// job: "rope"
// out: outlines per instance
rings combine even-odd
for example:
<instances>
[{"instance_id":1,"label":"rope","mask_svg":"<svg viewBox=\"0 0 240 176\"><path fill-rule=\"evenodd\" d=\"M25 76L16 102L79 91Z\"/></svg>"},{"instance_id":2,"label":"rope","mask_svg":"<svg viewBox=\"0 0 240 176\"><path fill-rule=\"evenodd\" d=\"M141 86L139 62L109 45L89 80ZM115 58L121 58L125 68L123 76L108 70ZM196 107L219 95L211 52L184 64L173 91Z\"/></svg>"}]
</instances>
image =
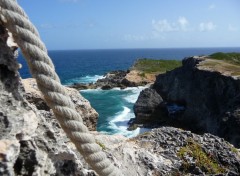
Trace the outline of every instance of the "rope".
<instances>
[{"instance_id":1,"label":"rope","mask_svg":"<svg viewBox=\"0 0 240 176\"><path fill-rule=\"evenodd\" d=\"M54 113L61 126L67 135L71 140L87 162L100 176L117 176L121 175L120 171L114 166L106 156L102 149L95 141L93 135L89 133L87 127L83 124L82 119L80 114L76 112L75 107L69 96L60 82L58 75L56 74L54 66L50 58L47 53L47 50L44 44L41 40L38 32L34 25L31 23L23 9L19 6L15 0L0 0L0 15L5 27L13 34L13 38L21 49L29 65L31 74L36 79L39 89L43 93L45 100Z\"/></svg>"}]
</instances>

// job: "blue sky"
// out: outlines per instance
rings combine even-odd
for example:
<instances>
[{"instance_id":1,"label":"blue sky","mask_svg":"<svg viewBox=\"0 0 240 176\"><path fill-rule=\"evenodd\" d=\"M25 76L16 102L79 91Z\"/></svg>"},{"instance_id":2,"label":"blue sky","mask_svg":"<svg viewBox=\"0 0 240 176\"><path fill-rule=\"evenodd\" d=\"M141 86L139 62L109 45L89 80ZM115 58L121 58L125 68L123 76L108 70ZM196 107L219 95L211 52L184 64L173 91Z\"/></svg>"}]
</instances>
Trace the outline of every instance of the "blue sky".
<instances>
[{"instance_id":1,"label":"blue sky","mask_svg":"<svg viewBox=\"0 0 240 176\"><path fill-rule=\"evenodd\" d=\"M202 0L198 1L194 0L102 0L18 0L18 3L24 8L32 22L36 25L44 42L49 50L58 49L100 49L123 48L174 48L197 47L240 47L240 0Z\"/></svg>"}]
</instances>

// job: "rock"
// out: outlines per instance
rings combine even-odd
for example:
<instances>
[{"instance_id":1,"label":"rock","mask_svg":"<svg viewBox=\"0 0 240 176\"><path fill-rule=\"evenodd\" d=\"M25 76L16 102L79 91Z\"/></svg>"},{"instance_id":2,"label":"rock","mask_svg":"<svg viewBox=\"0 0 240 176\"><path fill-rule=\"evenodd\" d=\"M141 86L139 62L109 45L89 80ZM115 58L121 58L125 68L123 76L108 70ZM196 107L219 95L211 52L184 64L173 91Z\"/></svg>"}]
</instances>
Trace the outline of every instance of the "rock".
<instances>
[{"instance_id":1,"label":"rock","mask_svg":"<svg viewBox=\"0 0 240 176\"><path fill-rule=\"evenodd\" d=\"M152 87L163 99L167 103L175 103L185 107L183 114L179 116L173 121L172 118L168 118L164 124L170 124L173 126L193 131L193 132L201 134L207 132L224 138L233 144L237 147L240 147L240 93L240 79L231 76L227 76L220 72L208 70L206 66L203 70L203 66L199 67L199 65L207 59L203 57L190 57L183 60L183 66L163 74L158 75L156 80ZM146 97L144 101L151 101L151 98ZM160 119L161 114L157 115Z\"/></svg>"},{"instance_id":2,"label":"rock","mask_svg":"<svg viewBox=\"0 0 240 176\"><path fill-rule=\"evenodd\" d=\"M131 124L130 129L134 124L136 128L136 124L140 125L144 124L144 127L153 127L158 125L158 127L161 120L162 120L163 116L167 116L166 106L165 105L162 98L155 90L150 88L147 88L142 91L141 92L138 98L138 99L134 105L133 109L136 117L130 124ZM162 116L155 116L160 114L161 111L162 113L163 111ZM158 108L159 109L162 110L159 112Z\"/></svg>"},{"instance_id":3,"label":"rock","mask_svg":"<svg viewBox=\"0 0 240 176\"><path fill-rule=\"evenodd\" d=\"M198 135L194 134L189 131L182 130L171 127L162 127L148 132L146 132L134 138L129 139L116 135L110 136L99 134L95 134L97 140L108 154L109 157L114 159L114 161L120 168L124 175L199 175L208 175L221 174L225 175L231 172L236 176L240 174L240 159L239 150L234 148L232 145L220 138L210 134ZM189 150L194 148L193 152Z\"/></svg>"},{"instance_id":4,"label":"rock","mask_svg":"<svg viewBox=\"0 0 240 176\"><path fill-rule=\"evenodd\" d=\"M14 165L18 157L20 150L20 145L18 141L19 140L9 140L5 139L7 140L0 140L0 169L1 169L0 173L3 175L14 175L14 169L13 171Z\"/></svg>"},{"instance_id":5,"label":"rock","mask_svg":"<svg viewBox=\"0 0 240 176\"><path fill-rule=\"evenodd\" d=\"M97 123L98 117L98 113L93 109L88 101L80 95L79 91L78 91L75 89L66 87L66 89L72 101L74 102L77 112L82 113L84 114L82 115L84 124L87 126L89 130L94 131L96 130ZM27 99L29 103L33 104L38 108L36 109L41 110L50 111L50 110L46 103L44 102L43 97L37 86L36 80L32 78L27 78L29 79L24 79L22 80L23 86L25 90L26 94L26 99Z\"/></svg>"},{"instance_id":6,"label":"rock","mask_svg":"<svg viewBox=\"0 0 240 176\"><path fill-rule=\"evenodd\" d=\"M122 89L129 87L132 87L143 86L153 82L153 76L150 76L143 79L143 78L138 75L140 73L139 72L135 70L127 71L119 70L117 71L111 71L106 74L103 79L99 79L94 83L75 83L72 85L71 85L67 87L75 88L79 90L86 89L93 89L100 88L104 90L108 90L113 88L118 87Z\"/></svg>"}]
</instances>

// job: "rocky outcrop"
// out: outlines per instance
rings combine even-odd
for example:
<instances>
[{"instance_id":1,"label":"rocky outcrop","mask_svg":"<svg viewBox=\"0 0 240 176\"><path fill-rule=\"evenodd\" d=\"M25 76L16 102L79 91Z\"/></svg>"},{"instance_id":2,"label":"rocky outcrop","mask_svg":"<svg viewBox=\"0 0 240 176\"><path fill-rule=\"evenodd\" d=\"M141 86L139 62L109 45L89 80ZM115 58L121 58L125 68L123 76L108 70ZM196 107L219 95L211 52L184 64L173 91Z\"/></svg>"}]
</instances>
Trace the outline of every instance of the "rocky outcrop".
<instances>
[{"instance_id":1,"label":"rocky outcrop","mask_svg":"<svg viewBox=\"0 0 240 176\"><path fill-rule=\"evenodd\" d=\"M164 118L164 122L158 125L170 124L173 126L184 128L200 134L207 132L223 137L234 145L240 147L240 79L235 77L224 74L223 70L214 70L208 69L207 58L203 57L191 57L183 60L183 66L167 73L158 75L156 80L151 90L155 90L162 97L165 104L173 103L186 107L182 114L176 117L172 117ZM146 100L142 100L141 93L137 102L142 101L151 102L153 96L143 97ZM136 119L138 119L139 110L135 108ZM159 115L153 114L151 115L161 118L162 114L160 113ZM148 107L152 107L151 103ZM206 62L204 67L203 62ZM150 122L151 122L151 118L149 118Z\"/></svg>"},{"instance_id":2,"label":"rocky outcrop","mask_svg":"<svg viewBox=\"0 0 240 176\"><path fill-rule=\"evenodd\" d=\"M88 89L93 89L100 88L104 90L108 90L113 88L118 87L122 89L129 87L133 87L142 86L152 82L152 77L143 79L138 75L137 76L137 71L125 71L120 70L116 71L111 71L106 74L103 79L99 79L94 83L86 83L88 84L82 83L73 83L75 84L68 86L79 90Z\"/></svg>"},{"instance_id":3,"label":"rocky outcrop","mask_svg":"<svg viewBox=\"0 0 240 176\"><path fill-rule=\"evenodd\" d=\"M167 112L163 110L166 109L166 104L164 103L162 97L153 89L147 88L142 91L133 107L135 114L135 115L137 118L129 120L129 126L130 124L129 130L135 129L135 128L140 126L143 127L147 128L149 127L153 128L159 126L159 121L162 121L163 117L167 116ZM160 113L162 113L161 117L160 114Z\"/></svg>"},{"instance_id":4,"label":"rocky outcrop","mask_svg":"<svg viewBox=\"0 0 240 176\"><path fill-rule=\"evenodd\" d=\"M142 134L132 139L125 139L120 136L110 136L98 134L96 136L97 141L108 154L110 158L114 158L116 165L120 167L124 175L149 175L153 176L158 175L228 175L238 176L240 173L240 159L239 150L233 147L232 145L220 138L209 134L205 134L202 136L194 134L189 131L186 131L170 127L162 127Z\"/></svg>"}]
</instances>

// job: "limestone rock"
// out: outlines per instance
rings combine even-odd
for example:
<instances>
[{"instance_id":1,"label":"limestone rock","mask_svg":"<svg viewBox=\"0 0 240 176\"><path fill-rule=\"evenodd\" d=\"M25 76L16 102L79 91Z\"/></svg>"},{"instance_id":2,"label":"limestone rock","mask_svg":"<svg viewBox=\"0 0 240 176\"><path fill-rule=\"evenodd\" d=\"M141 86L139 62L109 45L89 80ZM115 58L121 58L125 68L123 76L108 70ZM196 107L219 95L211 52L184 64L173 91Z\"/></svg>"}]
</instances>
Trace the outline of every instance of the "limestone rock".
<instances>
[{"instance_id":1,"label":"limestone rock","mask_svg":"<svg viewBox=\"0 0 240 176\"><path fill-rule=\"evenodd\" d=\"M232 145L220 138L210 134L198 135L194 134L189 131L182 130L171 127L162 127L142 134L134 138L129 139L116 135L110 136L99 134L95 134L98 142L104 151L108 153L108 157L113 159L116 164L120 168L124 175L147 175L151 176L160 175L212 175L217 174L238 176L240 173L240 156L239 150L233 147ZM195 150L193 152L189 150Z\"/></svg>"},{"instance_id":2,"label":"limestone rock","mask_svg":"<svg viewBox=\"0 0 240 176\"><path fill-rule=\"evenodd\" d=\"M96 129L97 124L98 114L91 106L88 100L87 100L80 95L79 91L78 91L75 89L66 87L66 89L72 101L74 102L77 112L82 113L83 121L90 131L95 131ZM23 86L26 92L26 98L28 101L36 106L38 110L43 110L48 111L50 110L46 103L44 102L43 97L37 86L36 80L32 78L27 78L29 79L24 79L22 80Z\"/></svg>"}]
</instances>

